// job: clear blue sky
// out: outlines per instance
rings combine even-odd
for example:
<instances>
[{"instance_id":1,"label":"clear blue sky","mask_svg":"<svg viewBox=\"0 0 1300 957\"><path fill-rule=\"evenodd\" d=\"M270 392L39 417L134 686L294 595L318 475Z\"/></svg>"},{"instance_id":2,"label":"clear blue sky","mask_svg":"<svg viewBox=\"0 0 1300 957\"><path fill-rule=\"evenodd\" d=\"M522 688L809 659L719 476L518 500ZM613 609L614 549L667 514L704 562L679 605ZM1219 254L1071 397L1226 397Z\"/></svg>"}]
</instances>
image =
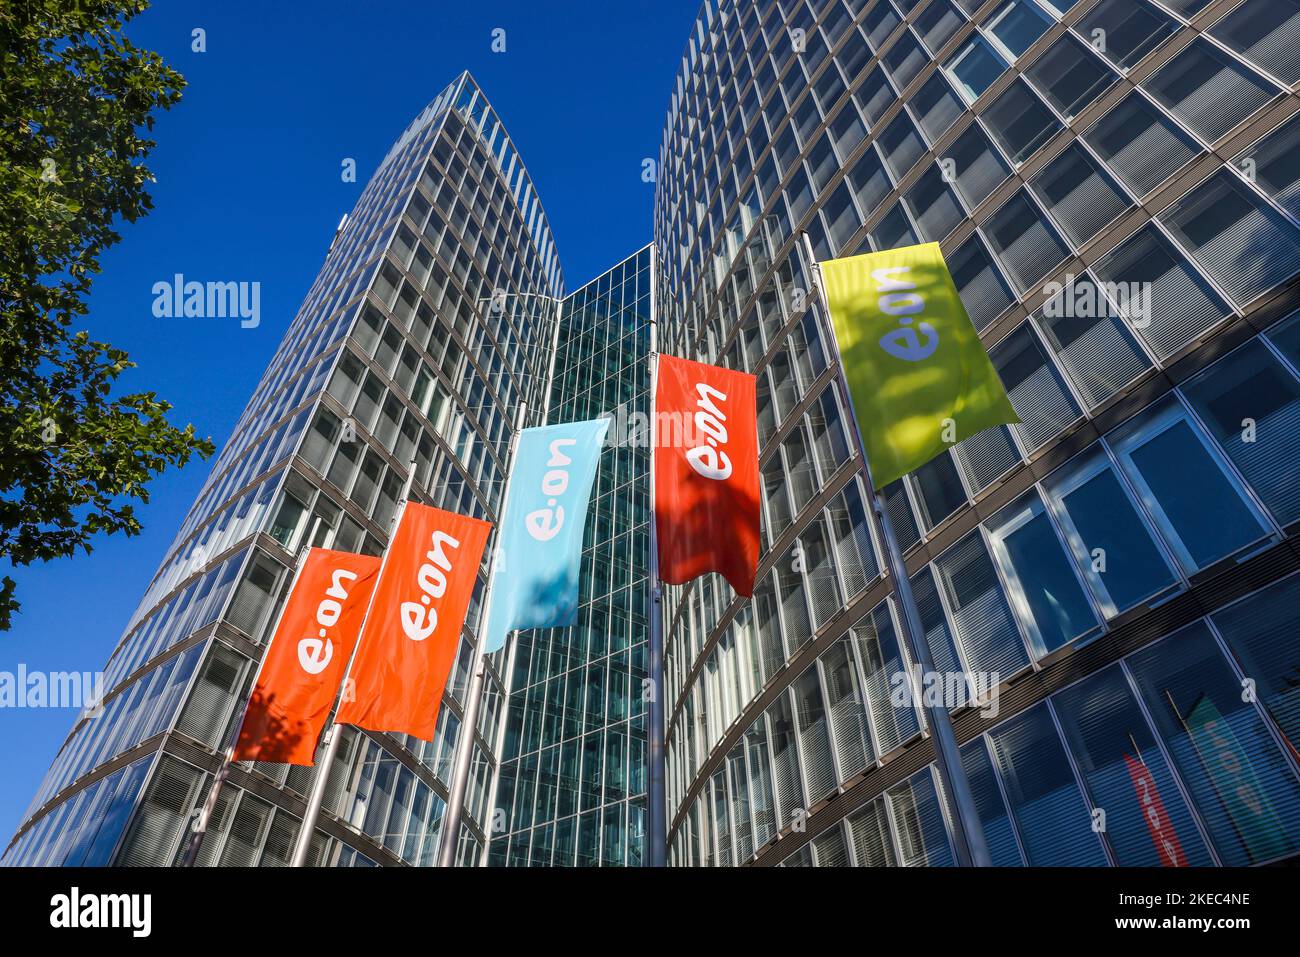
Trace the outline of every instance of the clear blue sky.
<instances>
[{"instance_id":1,"label":"clear blue sky","mask_svg":"<svg viewBox=\"0 0 1300 957\"><path fill-rule=\"evenodd\" d=\"M91 296L87 325L93 335L126 349L139 367L125 376L128 389L151 389L174 404L173 422L192 423L221 447L320 265L335 227L405 124L463 69L470 69L495 105L532 175L555 232L568 287L574 289L650 240L653 185L641 181L642 159L656 155L674 78L699 0L400 2L385 0L299 4L163 0L127 28L135 43L158 52L189 80L182 101L155 124L153 212L121 230L124 239L106 255ZM196 462L153 483L151 503L138 510L146 529L139 537L100 539L93 554L13 572L23 608L10 634L0 634L0 671L101 669L208 472L208 463ZM73 711L0 708L0 851L7 843L75 716ZM260 281L262 325L246 331L233 319L154 319L151 286L178 273L197 280ZM358 183L341 183L340 162L355 157ZM207 52L191 52L191 30L206 29ZM491 52L492 30L506 30L506 52Z\"/></svg>"}]
</instances>

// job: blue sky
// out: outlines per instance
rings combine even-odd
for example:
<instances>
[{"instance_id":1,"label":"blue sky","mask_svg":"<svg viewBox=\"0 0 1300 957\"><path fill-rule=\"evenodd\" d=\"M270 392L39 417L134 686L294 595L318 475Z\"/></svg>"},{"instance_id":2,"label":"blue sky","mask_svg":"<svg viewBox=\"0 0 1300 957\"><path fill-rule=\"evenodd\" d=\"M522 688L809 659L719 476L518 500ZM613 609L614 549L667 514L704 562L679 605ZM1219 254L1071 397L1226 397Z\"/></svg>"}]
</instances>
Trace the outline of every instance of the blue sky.
<instances>
[{"instance_id":1,"label":"blue sky","mask_svg":"<svg viewBox=\"0 0 1300 957\"><path fill-rule=\"evenodd\" d=\"M142 220L122 227L123 240L104 257L85 325L94 336L127 350L139 367L123 377L128 389L151 389L175 405L171 418L223 444L323 259L336 223L350 210L376 165L409 121L463 68L471 70L500 114L533 177L555 233L569 290L577 287L649 241L653 185L641 181L642 160L656 155L675 74L699 0L425 3L378 0L297 4L164 0L127 28L134 43L159 52L189 80L181 102L158 119L154 133L155 209ZM0 671L101 669L208 472L208 463L198 462L156 480L140 515L146 529L139 537L100 539L91 555L11 572L23 607L11 632L0 635ZM7 843L74 717L72 710L0 708L0 852ZM261 324L242 330L237 319L154 319L151 286L180 272L188 279L261 282ZM356 159L357 183L341 182L341 162ZM191 51L191 30L206 30L206 53ZM492 30L505 29L506 52L492 52Z\"/></svg>"}]
</instances>

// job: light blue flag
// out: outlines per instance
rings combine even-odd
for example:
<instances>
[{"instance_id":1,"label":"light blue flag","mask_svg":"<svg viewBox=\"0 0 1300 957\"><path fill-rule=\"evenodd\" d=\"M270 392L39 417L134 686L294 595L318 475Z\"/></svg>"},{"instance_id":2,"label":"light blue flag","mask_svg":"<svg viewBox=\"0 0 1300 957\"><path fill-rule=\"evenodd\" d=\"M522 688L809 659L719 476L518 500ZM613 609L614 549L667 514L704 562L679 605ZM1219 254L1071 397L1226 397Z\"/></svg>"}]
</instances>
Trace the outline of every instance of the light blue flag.
<instances>
[{"instance_id":1,"label":"light blue flag","mask_svg":"<svg viewBox=\"0 0 1300 957\"><path fill-rule=\"evenodd\" d=\"M595 420L526 429L519 436L511 475L509 496L498 533L492 592L488 614L485 654L501 649L510 630L574 625L578 603L580 565L588 506L609 418Z\"/></svg>"}]
</instances>

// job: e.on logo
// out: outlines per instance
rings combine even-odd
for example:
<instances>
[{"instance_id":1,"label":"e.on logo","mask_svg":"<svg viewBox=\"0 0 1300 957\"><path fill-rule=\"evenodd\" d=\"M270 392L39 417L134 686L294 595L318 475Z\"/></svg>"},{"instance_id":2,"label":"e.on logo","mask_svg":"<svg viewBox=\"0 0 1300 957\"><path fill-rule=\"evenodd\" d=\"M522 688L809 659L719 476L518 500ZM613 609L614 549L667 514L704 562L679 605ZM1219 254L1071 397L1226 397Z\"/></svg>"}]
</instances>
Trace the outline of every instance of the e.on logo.
<instances>
[{"instance_id":1,"label":"e.on logo","mask_svg":"<svg viewBox=\"0 0 1300 957\"><path fill-rule=\"evenodd\" d=\"M703 434L706 438L706 444L687 449L685 456L695 472L705 478L713 480L727 480L731 475L733 470L731 461L723 448L728 440L728 431L725 425L727 417L714 402L714 398L725 403L727 395L703 382L696 384L698 410L694 414L693 420L697 434Z\"/></svg>"},{"instance_id":2,"label":"e.on logo","mask_svg":"<svg viewBox=\"0 0 1300 957\"><path fill-rule=\"evenodd\" d=\"M337 622L342 612L342 602L347 599L349 591L348 586L358 578L357 573L344 569L337 569L333 572L331 585L326 591L326 596L319 605L316 612L316 622L319 626L319 637L307 637L300 639L297 646L298 660L303 670L312 675L320 674L329 664L333 655L333 644L327 633Z\"/></svg>"},{"instance_id":3,"label":"e.on logo","mask_svg":"<svg viewBox=\"0 0 1300 957\"><path fill-rule=\"evenodd\" d=\"M425 561L418 570L417 579L423 593L418 601L406 601L401 604L399 612L403 629L407 637L414 641L424 641L436 630L438 621L437 611L430 606L433 599L441 599L446 591L448 581L447 574L453 567L445 548L458 549L461 542L442 531L434 531L432 535L432 546L426 554Z\"/></svg>"},{"instance_id":4,"label":"e.on logo","mask_svg":"<svg viewBox=\"0 0 1300 957\"><path fill-rule=\"evenodd\" d=\"M525 527L531 537L538 541L545 542L554 538L563 526L565 516L563 507L558 504L558 499L567 489L571 477L567 468L573 460L560 449L576 445L576 439L562 438L553 441L550 446L550 457L547 462L548 470L543 477L541 487L543 494L547 496L547 507L530 512L525 517Z\"/></svg>"},{"instance_id":5,"label":"e.on logo","mask_svg":"<svg viewBox=\"0 0 1300 957\"><path fill-rule=\"evenodd\" d=\"M881 312L896 317L901 325L880 338L879 345L894 357L908 361L921 361L933 355L939 344L938 333L930 323L921 320L912 328L913 316L923 311L925 307L924 299L916 290L916 284L904 278L895 278L895 274L905 276L911 272L907 265L874 269L871 274L878 293L877 305ZM918 331L926 336L923 342Z\"/></svg>"}]
</instances>

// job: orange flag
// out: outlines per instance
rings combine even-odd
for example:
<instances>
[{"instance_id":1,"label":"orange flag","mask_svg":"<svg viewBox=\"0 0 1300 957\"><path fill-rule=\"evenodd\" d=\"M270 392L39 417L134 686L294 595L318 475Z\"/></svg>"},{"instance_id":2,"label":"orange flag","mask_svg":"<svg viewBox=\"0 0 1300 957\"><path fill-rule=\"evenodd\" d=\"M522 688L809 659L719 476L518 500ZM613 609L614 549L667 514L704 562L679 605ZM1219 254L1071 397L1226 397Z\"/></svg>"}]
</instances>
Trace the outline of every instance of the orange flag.
<instances>
[{"instance_id":1,"label":"orange flag","mask_svg":"<svg viewBox=\"0 0 1300 957\"><path fill-rule=\"evenodd\" d=\"M266 658L243 719L232 759L313 766L317 744L353 650L381 565L378 557L312 548L304 562L266 654Z\"/></svg>"},{"instance_id":2,"label":"orange flag","mask_svg":"<svg viewBox=\"0 0 1300 957\"><path fill-rule=\"evenodd\" d=\"M337 722L381 732L407 733L428 742L433 739L440 703L456 652L490 526L484 521L408 502L386 555L349 682Z\"/></svg>"},{"instance_id":3,"label":"orange flag","mask_svg":"<svg viewBox=\"0 0 1300 957\"><path fill-rule=\"evenodd\" d=\"M760 526L758 448L756 417L756 378L752 375L662 354L658 358L655 410L654 509L661 581L678 585L708 572L721 573L739 595L752 597L759 554Z\"/></svg>"}]
</instances>

